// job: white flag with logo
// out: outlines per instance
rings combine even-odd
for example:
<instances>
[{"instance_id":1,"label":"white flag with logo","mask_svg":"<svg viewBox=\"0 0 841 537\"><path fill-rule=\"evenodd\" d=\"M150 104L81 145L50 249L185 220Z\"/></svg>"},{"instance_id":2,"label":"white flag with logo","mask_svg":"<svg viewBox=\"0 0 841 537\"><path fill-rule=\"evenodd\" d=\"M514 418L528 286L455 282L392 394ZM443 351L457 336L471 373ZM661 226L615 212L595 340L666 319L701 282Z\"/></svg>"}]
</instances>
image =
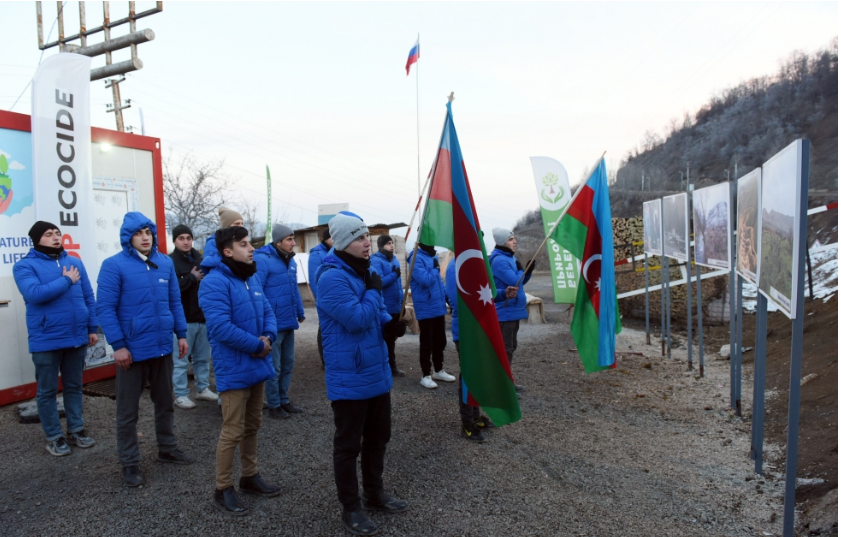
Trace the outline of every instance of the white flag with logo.
<instances>
[{"instance_id":1,"label":"white flag with logo","mask_svg":"<svg viewBox=\"0 0 841 537\"><path fill-rule=\"evenodd\" d=\"M90 76L91 58L73 53L60 53L46 59L38 68L33 79L32 90L32 137L33 193L36 219L49 222L59 227L62 233L62 245L67 253L83 261L93 286L97 279L97 270L91 163Z\"/></svg>"}]
</instances>

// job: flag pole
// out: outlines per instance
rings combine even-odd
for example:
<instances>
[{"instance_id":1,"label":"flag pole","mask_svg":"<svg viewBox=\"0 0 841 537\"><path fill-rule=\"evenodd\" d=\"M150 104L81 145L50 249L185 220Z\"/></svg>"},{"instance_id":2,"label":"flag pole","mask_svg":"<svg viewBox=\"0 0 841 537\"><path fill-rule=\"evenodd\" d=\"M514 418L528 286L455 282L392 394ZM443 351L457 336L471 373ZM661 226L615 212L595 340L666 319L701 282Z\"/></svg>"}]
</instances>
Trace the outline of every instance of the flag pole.
<instances>
[{"instance_id":1,"label":"flag pole","mask_svg":"<svg viewBox=\"0 0 841 537\"><path fill-rule=\"evenodd\" d=\"M271 230L272 226L271 219L271 204L272 200L271 187L271 179L269 167L270 166L266 165L267 181L267 202L268 208L267 219L266 238L263 244L269 244L271 241Z\"/></svg>"},{"instance_id":2,"label":"flag pole","mask_svg":"<svg viewBox=\"0 0 841 537\"><path fill-rule=\"evenodd\" d=\"M419 243L420 235L429 205L429 194L434 183L434 177L438 162L437 153L436 151L436 157L429 177L427 181L428 185L427 194L427 203L425 207L419 223L419 234L414 245L412 262L408 268L406 282L404 289L404 296L401 310L400 319L404 319L413 269L416 262ZM442 130L441 139L443 139L444 131L449 113L448 109ZM451 103L454 99L454 92L451 92L447 99ZM420 198L417 206L420 206ZM439 148L441 143L439 139ZM415 213L417 213L417 207ZM413 221L415 215L412 218Z\"/></svg>"},{"instance_id":3,"label":"flag pole","mask_svg":"<svg viewBox=\"0 0 841 537\"><path fill-rule=\"evenodd\" d=\"M587 174L584 183L580 186L554 223L550 228L549 234L544 239L527 265L523 273L518 280L515 287L518 287L524 278L528 269L533 263L537 256L542 250L549 238L553 234L556 227L567 213L569 209L580 193L582 192L586 182L593 173L606 154L606 149ZM507 304L509 299L507 297L503 306L504 308Z\"/></svg>"},{"instance_id":4,"label":"flag pole","mask_svg":"<svg viewBox=\"0 0 841 537\"><path fill-rule=\"evenodd\" d=\"M420 154L419 131L419 32L418 34L418 61L415 62L416 70L416 115L417 137L417 172L418 192L420 197L422 192L420 182Z\"/></svg>"}]
</instances>

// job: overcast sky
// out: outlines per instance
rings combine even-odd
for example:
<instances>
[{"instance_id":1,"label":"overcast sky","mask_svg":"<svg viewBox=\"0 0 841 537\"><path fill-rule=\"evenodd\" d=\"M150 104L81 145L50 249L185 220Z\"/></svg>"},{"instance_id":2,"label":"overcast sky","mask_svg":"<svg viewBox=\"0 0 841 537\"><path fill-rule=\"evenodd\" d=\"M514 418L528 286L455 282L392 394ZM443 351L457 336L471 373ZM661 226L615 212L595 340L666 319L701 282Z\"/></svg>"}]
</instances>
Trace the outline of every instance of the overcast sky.
<instances>
[{"instance_id":1,"label":"overcast sky","mask_svg":"<svg viewBox=\"0 0 841 537\"><path fill-rule=\"evenodd\" d=\"M164 2L164 12L139 21L138 29L153 28L157 39L138 48L145 69L131 74L122 85L122 97L133 101L125 115L127 124L140 128L139 108L143 109L147 135L161 138L164 149L206 160L224 158L235 195L257 205L265 215L265 164L273 169L273 212L285 212L288 221L315 224L317 204L348 202L368 223L408 221L416 203L418 174L415 71L407 78L404 68L409 50L420 33L420 169L425 179L435 153L449 92L455 91L454 116L482 227L511 226L537 203L529 156L550 156L563 162L575 183L604 150L614 166L642 137L646 130L661 131L671 118L696 111L713 93L752 77L775 73L779 62L795 50L810 52L828 45L837 34L838 10L836 2L608 3L182 3ZM9 109L33 74L39 61L34 3L2 3L0 41L0 108ZM100 80L92 83L93 125L114 129L114 116L104 111L111 94ZM78 2L65 5L66 34L78 28ZM86 2L89 28L101 23L101 2ZM49 31L56 14L55 2L44 2L44 33ZM111 2L112 21L126 14L128 2ZM30 113L29 89L13 110ZM137 2L139 12L154 5L150 2Z\"/></svg>"}]
</instances>

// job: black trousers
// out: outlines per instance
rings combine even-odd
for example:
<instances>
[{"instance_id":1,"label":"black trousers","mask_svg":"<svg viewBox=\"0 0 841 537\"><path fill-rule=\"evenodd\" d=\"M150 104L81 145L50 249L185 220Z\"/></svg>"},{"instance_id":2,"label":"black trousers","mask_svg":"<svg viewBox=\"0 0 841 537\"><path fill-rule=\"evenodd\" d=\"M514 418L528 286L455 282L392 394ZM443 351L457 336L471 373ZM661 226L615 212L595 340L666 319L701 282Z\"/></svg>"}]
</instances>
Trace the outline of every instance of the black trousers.
<instances>
[{"instance_id":1,"label":"black trousers","mask_svg":"<svg viewBox=\"0 0 841 537\"><path fill-rule=\"evenodd\" d=\"M364 400L338 400L331 403L333 411L335 428L333 456L334 472L339 501L347 512L361 509L356 466L361 451L361 465L363 490L366 497L375 497L383 491L383 476L385 449L391 435L391 408L390 391L379 396Z\"/></svg>"},{"instance_id":2,"label":"black trousers","mask_svg":"<svg viewBox=\"0 0 841 537\"><path fill-rule=\"evenodd\" d=\"M140 465L140 452L136 428L139 412L139 401L146 382L150 384L150 395L154 404L155 428L158 450L162 452L170 452L177 448L177 440L174 432L173 387L172 383L173 369L173 358L171 354L156 358L133 362L127 371L116 367L116 414L117 446L120 462L123 467Z\"/></svg>"},{"instance_id":3,"label":"black trousers","mask_svg":"<svg viewBox=\"0 0 841 537\"><path fill-rule=\"evenodd\" d=\"M459 411L463 428L470 428L480 417L480 411L479 407L474 407L469 405L465 402L463 397L464 395L463 391L464 387L461 374L459 376L459 390L458 388ZM460 355L459 342L455 341L454 343L457 351Z\"/></svg>"},{"instance_id":4,"label":"black trousers","mask_svg":"<svg viewBox=\"0 0 841 537\"><path fill-rule=\"evenodd\" d=\"M384 335L384 340L387 346L389 359L390 368L394 371L397 367L396 362L395 345L396 347L396 337ZM392 318L391 323L397 323L400 317L400 313L396 314L390 314Z\"/></svg>"},{"instance_id":5,"label":"black trousers","mask_svg":"<svg viewBox=\"0 0 841 537\"><path fill-rule=\"evenodd\" d=\"M514 321L500 321L500 327L505 346L507 356L509 361L509 365L513 366L513 355L517 348L517 338L520 322L521 321L518 320Z\"/></svg>"},{"instance_id":6,"label":"black trousers","mask_svg":"<svg viewBox=\"0 0 841 537\"><path fill-rule=\"evenodd\" d=\"M422 370L423 376L428 376L432 373L431 369L434 364L435 372L443 370L444 350L447 344L445 316L441 316L419 321L420 329L420 365Z\"/></svg>"}]
</instances>

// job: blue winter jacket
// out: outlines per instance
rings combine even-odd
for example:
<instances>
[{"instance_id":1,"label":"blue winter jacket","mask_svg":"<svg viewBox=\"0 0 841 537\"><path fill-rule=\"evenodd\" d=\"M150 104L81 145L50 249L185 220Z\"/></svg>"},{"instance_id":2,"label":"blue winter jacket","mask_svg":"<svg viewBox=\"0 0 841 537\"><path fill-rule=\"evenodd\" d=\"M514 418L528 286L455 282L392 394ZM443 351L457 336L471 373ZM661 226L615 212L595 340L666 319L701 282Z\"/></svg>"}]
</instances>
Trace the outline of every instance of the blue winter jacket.
<instances>
[{"instance_id":1,"label":"blue winter jacket","mask_svg":"<svg viewBox=\"0 0 841 537\"><path fill-rule=\"evenodd\" d=\"M123 251L108 258L102 263L98 278L97 301L97 316L107 340L115 351L126 347L131 352L133 361L141 361L167 355L173 352L173 332L180 339L186 337L187 326L181 302L178 279L171 259L157 250L156 225L139 212L130 212L125 215L120 234ZM147 226L153 233L153 244L149 259L157 268L148 265L131 245L132 235Z\"/></svg>"},{"instance_id":2,"label":"blue winter jacket","mask_svg":"<svg viewBox=\"0 0 841 537\"><path fill-rule=\"evenodd\" d=\"M434 266L434 260L437 259L437 254L433 256L421 249L417 249L418 255L412 271L410 286L412 294L412 301L416 318L422 320L446 315L446 295L440 273L440 269ZM408 255L407 266L412 266L414 251Z\"/></svg>"},{"instance_id":3,"label":"blue winter jacket","mask_svg":"<svg viewBox=\"0 0 841 537\"><path fill-rule=\"evenodd\" d=\"M28 253L14 265L13 273L16 284L24 299L26 310L26 320L30 353L50 351L67 348L73 348L88 344L88 334L96 334L98 326L94 294L83 263L77 258L62 252L57 259L31 249ZM62 267L76 267L81 275L77 284L71 284L70 276L62 276Z\"/></svg>"},{"instance_id":4,"label":"blue winter jacket","mask_svg":"<svg viewBox=\"0 0 841 537\"><path fill-rule=\"evenodd\" d=\"M256 275L273 311L276 321L277 331L280 331L299 328L299 319L305 319L303 306L297 282L297 265L294 258L290 258L288 267L272 244L263 247L254 252L254 259L257 264L257 271Z\"/></svg>"},{"instance_id":5,"label":"blue winter jacket","mask_svg":"<svg viewBox=\"0 0 841 537\"><path fill-rule=\"evenodd\" d=\"M403 289L402 281L397 272L394 272L394 268L401 269L400 264L396 256L392 256L391 262L382 252L377 252L371 258L371 266L382 277L382 293L385 306L388 313L393 314L397 314L401 313L404 294Z\"/></svg>"},{"instance_id":6,"label":"blue winter jacket","mask_svg":"<svg viewBox=\"0 0 841 537\"><path fill-rule=\"evenodd\" d=\"M329 400L363 400L381 395L389 391L393 384L387 349L382 333L382 326L391 321L391 316L387 313L380 293L375 290L366 290L363 280L355 271L337 256L332 253L325 257L317 277L320 298L317 303L323 341L327 394Z\"/></svg>"},{"instance_id":7,"label":"blue winter jacket","mask_svg":"<svg viewBox=\"0 0 841 537\"><path fill-rule=\"evenodd\" d=\"M213 235L205 242L205 247L202 253L203 257L202 261L200 264L201 269L205 276L209 274L211 270L217 267L221 262L221 257L216 246L215 239L215 235Z\"/></svg>"},{"instance_id":8,"label":"blue winter jacket","mask_svg":"<svg viewBox=\"0 0 841 537\"><path fill-rule=\"evenodd\" d=\"M199 291L199 303L205 315L209 341L211 345L216 385L219 392L250 387L275 377L271 353L262 358L251 355L261 352L264 347L259 337L266 336L274 343L278 332L272 307L265 295L256 274L245 281L235 276L227 265L220 262L210 274L202 280Z\"/></svg>"},{"instance_id":9,"label":"blue winter jacket","mask_svg":"<svg viewBox=\"0 0 841 537\"><path fill-rule=\"evenodd\" d=\"M513 254L495 248L489 257L496 288L503 290L509 286L515 286L524 271L517 269L516 260ZM527 302L524 289L524 285L530 280L531 273L520 282L516 299L511 299L506 302L497 302L496 306L498 318L500 322L520 320L528 317Z\"/></svg>"},{"instance_id":10,"label":"blue winter jacket","mask_svg":"<svg viewBox=\"0 0 841 537\"><path fill-rule=\"evenodd\" d=\"M318 294L317 291L317 272L323 261L330 249L325 246L323 243L320 243L309 251L309 257L307 262L308 270L308 282L313 295L317 299Z\"/></svg>"},{"instance_id":11,"label":"blue winter jacket","mask_svg":"<svg viewBox=\"0 0 841 537\"><path fill-rule=\"evenodd\" d=\"M456 264L453 259L448 265L445 276L446 280L445 285L448 302L452 311L451 328L453 342L459 341L458 301L458 291L455 273ZM498 288L496 296L494 300L498 303L505 300L506 296L505 292L505 288Z\"/></svg>"}]
</instances>

